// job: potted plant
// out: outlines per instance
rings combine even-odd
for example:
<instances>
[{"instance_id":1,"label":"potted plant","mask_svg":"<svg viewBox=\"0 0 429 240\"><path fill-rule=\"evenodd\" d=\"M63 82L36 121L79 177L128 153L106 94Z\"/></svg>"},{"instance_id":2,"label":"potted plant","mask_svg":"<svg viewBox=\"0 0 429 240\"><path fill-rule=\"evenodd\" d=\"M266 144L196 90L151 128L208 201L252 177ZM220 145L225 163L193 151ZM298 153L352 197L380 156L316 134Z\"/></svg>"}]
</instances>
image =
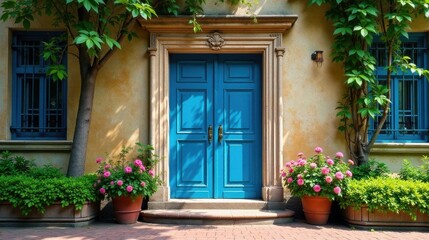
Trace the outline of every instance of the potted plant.
<instances>
[{"instance_id":1,"label":"potted plant","mask_svg":"<svg viewBox=\"0 0 429 240\"><path fill-rule=\"evenodd\" d=\"M9 151L5 151L0 154L0 223L5 224L27 224L72 225L72 226L89 224L98 216L100 203L98 195L91 185L96 177L95 175L87 175L75 178L65 177L63 173L59 169L49 165L41 166L37 166L33 161L20 156L14 156Z\"/></svg>"},{"instance_id":2,"label":"potted plant","mask_svg":"<svg viewBox=\"0 0 429 240\"><path fill-rule=\"evenodd\" d=\"M344 154L338 151L333 158L324 155L322 147L316 147L314 155L308 158L302 153L298 153L298 159L287 162L281 173L284 185L291 193L294 196L300 197L302 203L306 221L311 224L326 224L328 220L332 201L342 197L347 190L348 184L352 175L349 166L355 164L350 159L346 164L342 159Z\"/></svg>"},{"instance_id":3,"label":"potted plant","mask_svg":"<svg viewBox=\"0 0 429 240\"><path fill-rule=\"evenodd\" d=\"M129 224L136 222L140 213L143 200L143 198L151 196L157 189L159 182L159 177L155 175L154 169L148 167L143 164L144 160L136 158L128 159L127 156L132 149L131 147L123 147L117 159L111 158L104 159L99 157L95 160L99 165L97 172L97 179L94 186L103 198L112 199L113 206L116 220L118 223Z\"/></svg>"},{"instance_id":4,"label":"potted plant","mask_svg":"<svg viewBox=\"0 0 429 240\"><path fill-rule=\"evenodd\" d=\"M341 208L345 209L343 213L346 222L351 225L359 227L429 227L429 183L413 180L406 180L390 177L379 178L374 178L355 180L355 179L350 182L347 194L339 202Z\"/></svg>"}]
</instances>

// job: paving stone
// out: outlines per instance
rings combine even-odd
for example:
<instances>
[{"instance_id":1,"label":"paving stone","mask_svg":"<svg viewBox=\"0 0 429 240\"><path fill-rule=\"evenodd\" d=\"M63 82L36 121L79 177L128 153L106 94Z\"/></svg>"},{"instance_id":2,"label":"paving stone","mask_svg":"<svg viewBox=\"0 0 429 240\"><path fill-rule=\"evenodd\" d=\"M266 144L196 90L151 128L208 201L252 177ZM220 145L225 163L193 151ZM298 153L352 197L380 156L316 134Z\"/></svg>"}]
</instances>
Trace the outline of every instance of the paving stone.
<instances>
[{"instance_id":1,"label":"paving stone","mask_svg":"<svg viewBox=\"0 0 429 240\"><path fill-rule=\"evenodd\" d=\"M173 240L171 239L202 240L219 239L223 240L234 239L270 239L277 240L281 239L294 240L406 240L424 240L429 239L429 232L421 231L379 231L361 230L353 229L343 225L337 224L330 224L323 226L317 226L311 225L301 222L296 222L280 225L203 225L199 226L189 225L178 225L156 224L140 222L135 224L125 225L118 224L111 222L96 222L86 227L78 227L74 228L60 227L0 227L0 239L9 240L43 239L46 240L81 240L104 239L127 240L140 239Z\"/></svg>"}]
</instances>

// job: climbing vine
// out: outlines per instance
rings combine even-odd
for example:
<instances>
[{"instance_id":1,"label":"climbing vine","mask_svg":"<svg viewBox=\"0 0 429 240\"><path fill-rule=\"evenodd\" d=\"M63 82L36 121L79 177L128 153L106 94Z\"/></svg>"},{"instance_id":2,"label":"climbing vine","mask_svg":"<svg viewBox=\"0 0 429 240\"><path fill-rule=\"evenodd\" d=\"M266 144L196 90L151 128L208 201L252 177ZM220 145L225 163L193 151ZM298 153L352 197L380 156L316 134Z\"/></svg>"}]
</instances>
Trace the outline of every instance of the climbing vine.
<instances>
[{"instance_id":1,"label":"climbing vine","mask_svg":"<svg viewBox=\"0 0 429 240\"><path fill-rule=\"evenodd\" d=\"M333 61L342 63L344 67L345 82L347 89L343 99L339 102L337 116L340 120L339 130L343 132L352 158L360 164L367 162L370 150L375 142L389 114L391 102L391 85L392 75L399 70L405 70L429 77L429 71L418 67L412 62L410 56L404 56L400 50L401 42L401 37L408 37L407 31L410 27L410 23L419 16L429 17L429 2L425 0L381 0L377 1L369 0L309 0L309 4L328 5L329 9L326 13L326 18L334 23L334 42L332 48ZM376 36L387 45L387 59L386 63L387 75L386 81L378 83L374 74L376 67L376 59L367 51ZM368 133L371 121L375 116L380 118L373 134L369 137Z\"/></svg>"}]
</instances>

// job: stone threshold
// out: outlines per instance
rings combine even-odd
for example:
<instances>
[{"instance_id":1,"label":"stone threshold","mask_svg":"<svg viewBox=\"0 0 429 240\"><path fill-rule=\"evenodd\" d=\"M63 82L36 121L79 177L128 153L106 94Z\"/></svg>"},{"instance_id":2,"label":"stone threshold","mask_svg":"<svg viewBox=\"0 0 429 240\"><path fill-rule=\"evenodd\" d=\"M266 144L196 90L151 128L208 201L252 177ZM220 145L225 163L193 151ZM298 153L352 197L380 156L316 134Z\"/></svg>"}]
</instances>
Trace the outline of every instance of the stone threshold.
<instances>
[{"instance_id":1,"label":"stone threshold","mask_svg":"<svg viewBox=\"0 0 429 240\"><path fill-rule=\"evenodd\" d=\"M294 212L290 210L272 210L250 209L163 209L159 210L145 210L141 212L140 219L145 222L169 224L190 225L217 225L254 224L282 224L289 223L293 221Z\"/></svg>"},{"instance_id":2,"label":"stone threshold","mask_svg":"<svg viewBox=\"0 0 429 240\"><path fill-rule=\"evenodd\" d=\"M281 210L286 209L286 202L269 202L261 200L247 199L170 199L169 201L163 202L149 201L148 206L150 210L173 209L234 209L267 210Z\"/></svg>"}]
</instances>

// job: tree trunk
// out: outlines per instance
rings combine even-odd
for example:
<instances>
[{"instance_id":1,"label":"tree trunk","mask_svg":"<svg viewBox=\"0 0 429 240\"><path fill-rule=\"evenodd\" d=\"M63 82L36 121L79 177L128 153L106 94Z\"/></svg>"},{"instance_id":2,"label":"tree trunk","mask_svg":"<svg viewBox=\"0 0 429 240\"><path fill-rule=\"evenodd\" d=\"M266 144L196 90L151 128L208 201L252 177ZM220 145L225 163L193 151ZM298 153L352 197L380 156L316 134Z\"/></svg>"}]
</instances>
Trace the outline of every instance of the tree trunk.
<instances>
[{"instance_id":1,"label":"tree trunk","mask_svg":"<svg viewBox=\"0 0 429 240\"><path fill-rule=\"evenodd\" d=\"M361 165L368 162L369 158L369 152L368 145L364 143L358 142L355 147L355 162L357 159L357 165Z\"/></svg>"},{"instance_id":2,"label":"tree trunk","mask_svg":"<svg viewBox=\"0 0 429 240\"><path fill-rule=\"evenodd\" d=\"M81 71L81 93L79 103L73 140L67 175L70 176L79 176L84 174L85 165L86 159L86 154L91 118L96 78L98 73L98 68L92 67L87 71Z\"/></svg>"}]
</instances>

